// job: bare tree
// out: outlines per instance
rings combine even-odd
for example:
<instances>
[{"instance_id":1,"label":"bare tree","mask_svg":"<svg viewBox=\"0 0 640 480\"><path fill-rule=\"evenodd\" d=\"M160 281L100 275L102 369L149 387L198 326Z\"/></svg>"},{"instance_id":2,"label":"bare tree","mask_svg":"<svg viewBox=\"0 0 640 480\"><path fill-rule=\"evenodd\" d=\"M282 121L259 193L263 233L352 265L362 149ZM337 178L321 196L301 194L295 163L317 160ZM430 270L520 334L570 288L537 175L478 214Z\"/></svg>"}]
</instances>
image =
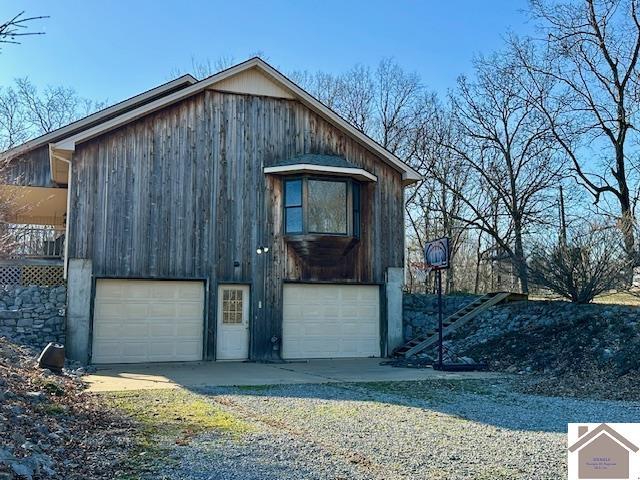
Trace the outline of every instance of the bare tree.
<instances>
[{"instance_id":1,"label":"bare tree","mask_svg":"<svg viewBox=\"0 0 640 480\"><path fill-rule=\"evenodd\" d=\"M546 221L547 210L550 204L549 188L560 179L562 164L558 160L548 129L534 106L519 94L519 81L509 58L497 55L476 60L476 79L472 82L463 77L459 79L457 94L451 98L454 123L460 131L454 143L446 137L436 139L464 164L469 179L465 189L460 189L447 176L435 169L429 171L435 178L460 198L465 207L464 214L456 217L468 225L485 233L495 242L495 250L509 257L518 275L521 290L528 293L528 279L524 241L524 235Z\"/></svg>"},{"instance_id":2,"label":"bare tree","mask_svg":"<svg viewBox=\"0 0 640 480\"><path fill-rule=\"evenodd\" d=\"M456 289L455 281L457 269L455 260L468 232L467 225L459 220L463 213L464 204L458 192L465 191L467 180L466 168L457 156L453 157L444 145L457 142L453 137L456 131L452 126L452 116L438 102L434 96L425 97L426 106L420 110L424 113L415 121L413 144L411 148L413 155L413 164L423 175L424 179L407 189L406 216L411 233L423 252L426 241L445 236L450 239L451 257L451 268L446 272L445 283L445 291L450 292ZM449 188L437 179L445 177L454 188Z\"/></svg>"},{"instance_id":3,"label":"bare tree","mask_svg":"<svg viewBox=\"0 0 640 480\"><path fill-rule=\"evenodd\" d=\"M288 75L291 79L326 105L337 112L358 129L365 133L370 134L372 129L374 104L374 97L377 91L375 83L369 68L358 64L339 76L319 71L314 73L306 71L293 71Z\"/></svg>"},{"instance_id":4,"label":"bare tree","mask_svg":"<svg viewBox=\"0 0 640 480\"><path fill-rule=\"evenodd\" d=\"M289 77L296 83L315 97L328 107L339 112L341 108L339 104L342 100L344 86L341 77L335 75L320 71L313 73L306 71L294 71L289 73Z\"/></svg>"},{"instance_id":5,"label":"bare tree","mask_svg":"<svg viewBox=\"0 0 640 480\"><path fill-rule=\"evenodd\" d=\"M631 144L637 137L638 92L640 41L640 19L638 15L639 0L590 0L555 2L531 0L532 12L545 38L538 42L513 40L512 43L526 74L526 91L544 116L555 140L572 163L572 170L577 180L592 196L596 204L605 205L608 198L613 198L617 205L616 219L624 238L625 251L637 263L634 208L639 194L633 191L638 179L638 155L631 152ZM539 91L547 89L545 83L555 85L550 95L540 96Z\"/></svg>"},{"instance_id":6,"label":"bare tree","mask_svg":"<svg viewBox=\"0 0 640 480\"><path fill-rule=\"evenodd\" d=\"M106 106L107 102L98 102L79 96L74 89L63 87L47 87L41 91L27 78L15 80L15 87L0 88L0 151L10 148L34 137L51 131L61 127Z\"/></svg>"},{"instance_id":7,"label":"bare tree","mask_svg":"<svg viewBox=\"0 0 640 480\"><path fill-rule=\"evenodd\" d=\"M621 240L619 230L593 225L577 231L566 243L558 240L540 239L534 247L529 267L532 283L541 288L552 292L577 303L589 303L598 295L625 285L625 272L628 268L629 259L624 250L624 244Z\"/></svg>"},{"instance_id":8,"label":"bare tree","mask_svg":"<svg viewBox=\"0 0 640 480\"><path fill-rule=\"evenodd\" d=\"M190 60L190 70L174 67L169 73L169 78L173 79L188 73L200 80L215 74L232 66L237 63L235 57L231 55L222 55L213 60L209 58L201 59L192 56ZM256 51L249 54L249 58L254 57L259 57L267 61L268 57L263 51Z\"/></svg>"},{"instance_id":9,"label":"bare tree","mask_svg":"<svg viewBox=\"0 0 640 480\"><path fill-rule=\"evenodd\" d=\"M11 44L19 44L21 38L25 36L40 35L44 34L44 32L34 31L27 31L30 24L37 20L48 18L47 16L26 17L24 10L0 25L0 43Z\"/></svg>"},{"instance_id":10,"label":"bare tree","mask_svg":"<svg viewBox=\"0 0 640 480\"><path fill-rule=\"evenodd\" d=\"M0 151L7 149L22 143L28 139L29 135L29 127L25 110L16 91L10 87L3 89L0 88Z\"/></svg>"},{"instance_id":11,"label":"bare tree","mask_svg":"<svg viewBox=\"0 0 640 480\"><path fill-rule=\"evenodd\" d=\"M375 85L369 68L362 65L356 65L342 76L340 80L341 85L339 101L335 106L349 122L362 132L366 132L371 130L372 115L374 106Z\"/></svg>"},{"instance_id":12,"label":"bare tree","mask_svg":"<svg viewBox=\"0 0 640 480\"><path fill-rule=\"evenodd\" d=\"M410 141L415 125L423 115L425 104L428 108L429 103L423 101L424 89L416 72L405 72L393 59L383 59L376 70L377 86L377 98L375 109L377 116L373 130L373 134L383 146L394 153L410 158L413 153Z\"/></svg>"}]
</instances>

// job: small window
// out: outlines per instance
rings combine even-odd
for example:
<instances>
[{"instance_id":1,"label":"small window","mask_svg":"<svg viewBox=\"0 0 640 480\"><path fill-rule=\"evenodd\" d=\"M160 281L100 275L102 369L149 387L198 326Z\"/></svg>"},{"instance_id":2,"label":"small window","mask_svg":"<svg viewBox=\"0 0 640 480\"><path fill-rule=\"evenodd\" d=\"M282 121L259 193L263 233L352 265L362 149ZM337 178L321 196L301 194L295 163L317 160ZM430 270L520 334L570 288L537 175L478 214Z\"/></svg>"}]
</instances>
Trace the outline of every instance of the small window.
<instances>
[{"instance_id":1,"label":"small window","mask_svg":"<svg viewBox=\"0 0 640 480\"><path fill-rule=\"evenodd\" d=\"M240 289L225 289L223 292L223 302L222 306L223 318L223 324L241 324L243 320L243 291Z\"/></svg>"},{"instance_id":2,"label":"small window","mask_svg":"<svg viewBox=\"0 0 640 480\"><path fill-rule=\"evenodd\" d=\"M361 191L359 183L350 179L339 179L306 177L284 180L284 233L292 235L301 234L349 235L360 238L361 209Z\"/></svg>"},{"instance_id":3,"label":"small window","mask_svg":"<svg viewBox=\"0 0 640 480\"><path fill-rule=\"evenodd\" d=\"M302 208L302 182L301 178L296 180L289 180L285 181L285 229L286 233L302 233L303 229Z\"/></svg>"}]
</instances>

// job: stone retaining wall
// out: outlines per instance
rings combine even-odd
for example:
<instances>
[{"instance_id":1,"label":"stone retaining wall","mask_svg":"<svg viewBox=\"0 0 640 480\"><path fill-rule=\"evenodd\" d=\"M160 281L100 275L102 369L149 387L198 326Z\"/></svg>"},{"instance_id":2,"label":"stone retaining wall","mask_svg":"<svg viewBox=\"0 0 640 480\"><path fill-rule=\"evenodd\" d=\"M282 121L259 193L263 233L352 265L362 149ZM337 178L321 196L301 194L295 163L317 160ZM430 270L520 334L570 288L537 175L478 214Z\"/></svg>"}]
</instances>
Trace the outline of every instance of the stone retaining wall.
<instances>
[{"instance_id":1,"label":"stone retaining wall","mask_svg":"<svg viewBox=\"0 0 640 480\"><path fill-rule=\"evenodd\" d=\"M403 299L403 328L405 340L408 340L430 329L436 328L438 318L438 299L437 295L429 294L404 294ZM472 295L445 295L443 298L443 317L445 318L475 300L480 296Z\"/></svg>"},{"instance_id":2,"label":"stone retaining wall","mask_svg":"<svg viewBox=\"0 0 640 480\"><path fill-rule=\"evenodd\" d=\"M5 336L18 343L40 349L50 342L64 343L66 296L66 286L48 287L31 286L27 287L13 287L5 286L0 288L0 336Z\"/></svg>"}]
</instances>

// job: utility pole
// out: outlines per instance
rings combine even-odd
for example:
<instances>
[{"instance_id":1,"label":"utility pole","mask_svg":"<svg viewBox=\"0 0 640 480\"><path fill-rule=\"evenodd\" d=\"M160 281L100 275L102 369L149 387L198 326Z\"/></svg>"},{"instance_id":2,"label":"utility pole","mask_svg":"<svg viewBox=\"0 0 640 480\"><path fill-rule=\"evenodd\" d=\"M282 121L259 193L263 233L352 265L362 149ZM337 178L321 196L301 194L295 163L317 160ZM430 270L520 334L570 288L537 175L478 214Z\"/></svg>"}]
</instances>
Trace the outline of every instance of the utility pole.
<instances>
[{"instance_id":1,"label":"utility pole","mask_svg":"<svg viewBox=\"0 0 640 480\"><path fill-rule=\"evenodd\" d=\"M560 219L560 242L563 247L566 247L567 241L567 230L565 209L563 189L563 185L560 185L559 190L559 203L560 213L559 211Z\"/></svg>"}]
</instances>

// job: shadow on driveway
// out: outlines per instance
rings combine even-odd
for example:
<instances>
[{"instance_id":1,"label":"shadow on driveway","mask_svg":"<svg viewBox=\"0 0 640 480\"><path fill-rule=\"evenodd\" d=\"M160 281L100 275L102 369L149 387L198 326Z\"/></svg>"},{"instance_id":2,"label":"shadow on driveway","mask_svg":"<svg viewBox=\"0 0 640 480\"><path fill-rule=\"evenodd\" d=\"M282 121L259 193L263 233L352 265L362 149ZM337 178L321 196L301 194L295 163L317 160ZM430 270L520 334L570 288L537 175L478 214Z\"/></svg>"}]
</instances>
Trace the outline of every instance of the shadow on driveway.
<instances>
[{"instance_id":1,"label":"shadow on driveway","mask_svg":"<svg viewBox=\"0 0 640 480\"><path fill-rule=\"evenodd\" d=\"M125 365L100 368L96 374L85 377L92 392L182 388L215 398L231 395L273 398L274 397L323 400L330 404L334 402L373 402L404 406L413 410L410 415L418 415L422 412L436 412L504 429L515 430L563 433L567 431L567 423L633 422L640 418L640 403L622 402L526 395L515 391L512 384L519 380L511 376L485 372L461 373L439 372L429 369L407 369L380 365L380 359L350 359L346 360L325 360L280 364L202 362L185 364Z\"/></svg>"}]
</instances>

